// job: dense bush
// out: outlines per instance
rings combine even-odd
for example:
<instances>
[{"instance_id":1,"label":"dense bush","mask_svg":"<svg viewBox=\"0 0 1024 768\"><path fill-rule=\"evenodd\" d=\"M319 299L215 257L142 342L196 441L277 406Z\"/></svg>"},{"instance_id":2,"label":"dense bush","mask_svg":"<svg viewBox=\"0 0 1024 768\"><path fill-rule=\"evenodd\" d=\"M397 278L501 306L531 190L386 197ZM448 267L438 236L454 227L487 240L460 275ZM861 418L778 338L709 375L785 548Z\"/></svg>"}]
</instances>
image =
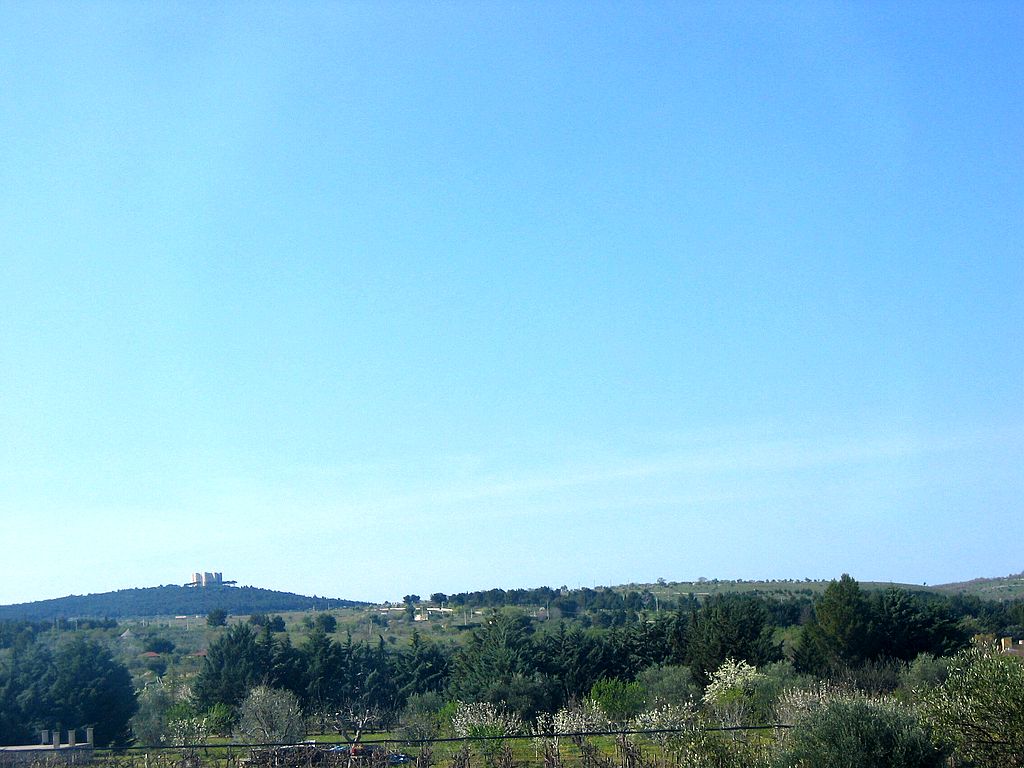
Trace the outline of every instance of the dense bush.
<instances>
[{"instance_id":1,"label":"dense bush","mask_svg":"<svg viewBox=\"0 0 1024 768\"><path fill-rule=\"evenodd\" d=\"M780 755L777 764L781 768L937 768L944 765L945 754L932 743L925 731L915 718L890 700L872 700L858 695L831 701L814 710L798 723L788 736L787 746Z\"/></svg>"},{"instance_id":2,"label":"dense bush","mask_svg":"<svg viewBox=\"0 0 1024 768\"><path fill-rule=\"evenodd\" d=\"M1024 765L1024 709L1020 706L1024 699L1024 660L1014 656L1002 654L991 647L978 647L960 653L951 662L947 679L924 698L925 717L937 739L953 748L957 756L971 764L981 767L1019 768Z\"/></svg>"},{"instance_id":3,"label":"dense bush","mask_svg":"<svg viewBox=\"0 0 1024 768\"><path fill-rule=\"evenodd\" d=\"M701 688L696 682L689 667L681 665L655 665L644 670L637 675L636 681L643 689L649 706L676 704L698 699L701 695Z\"/></svg>"}]
</instances>

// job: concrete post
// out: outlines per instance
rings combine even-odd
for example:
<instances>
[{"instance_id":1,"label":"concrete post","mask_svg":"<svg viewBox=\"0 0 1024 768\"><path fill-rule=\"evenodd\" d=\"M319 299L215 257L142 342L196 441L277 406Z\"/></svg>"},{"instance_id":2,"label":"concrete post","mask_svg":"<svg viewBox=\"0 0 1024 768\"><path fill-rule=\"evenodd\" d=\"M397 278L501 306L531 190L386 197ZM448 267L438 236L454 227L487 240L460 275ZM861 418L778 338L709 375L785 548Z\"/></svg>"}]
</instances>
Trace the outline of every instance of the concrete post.
<instances>
[{"instance_id":1,"label":"concrete post","mask_svg":"<svg viewBox=\"0 0 1024 768\"><path fill-rule=\"evenodd\" d=\"M60 729L53 729L52 735L53 749L59 749L61 745Z\"/></svg>"},{"instance_id":2,"label":"concrete post","mask_svg":"<svg viewBox=\"0 0 1024 768\"><path fill-rule=\"evenodd\" d=\"M49 729L43 729L41 732L41 745L48 745L50 742L50 733Z\"/></svg>"},{"instance_id":3,"label":"concrete post","mask_svg":"<svg viewBox=\"0 0 1024 768\"><path fill-rule=\"evenodd\" d=\"M68 747L76 747L76 729L69 729L68 734Z\"/></svg>"},{"instance_id":4,"label":"concrete post","mask_svg":"<svg viewBox=\"0 0 1024 768\"><path fill-rule=\"evenodd\" d=\"M93 746L93 740L94 730L92 726L86 727L86 742L89 746Z\"/></svg>"}]
</instances>

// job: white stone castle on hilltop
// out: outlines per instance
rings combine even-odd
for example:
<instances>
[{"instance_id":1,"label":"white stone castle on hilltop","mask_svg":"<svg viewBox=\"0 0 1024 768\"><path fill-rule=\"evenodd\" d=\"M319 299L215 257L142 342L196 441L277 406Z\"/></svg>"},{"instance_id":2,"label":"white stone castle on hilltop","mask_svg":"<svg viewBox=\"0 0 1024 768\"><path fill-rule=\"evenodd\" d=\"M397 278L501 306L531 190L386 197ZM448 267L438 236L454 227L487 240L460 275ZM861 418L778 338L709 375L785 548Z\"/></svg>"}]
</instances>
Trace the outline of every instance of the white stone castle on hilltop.
<instances>
[{"instance_id":1,"label":"white stone castle on hilltop","mask_svg":"<svg viewBox=\"0 0 1024 768\"><path fill-rule=\"evenodd\" d=\"M224 584L222 572L193 572L191 582L186 586L204 587Z\"/></svg>"}]
</instances>

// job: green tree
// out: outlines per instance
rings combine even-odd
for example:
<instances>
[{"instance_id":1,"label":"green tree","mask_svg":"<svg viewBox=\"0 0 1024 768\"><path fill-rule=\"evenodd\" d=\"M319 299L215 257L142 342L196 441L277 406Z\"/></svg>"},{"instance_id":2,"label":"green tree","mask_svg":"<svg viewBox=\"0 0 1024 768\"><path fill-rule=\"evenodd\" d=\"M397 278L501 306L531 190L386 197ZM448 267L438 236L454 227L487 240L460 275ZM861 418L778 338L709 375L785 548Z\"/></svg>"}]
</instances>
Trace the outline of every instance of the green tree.
<instances>
[{"instance_id":1,"label":"green tree","mask_svg":"<svg viewBox=\"0 0 1024 768\"><path fill-rule=\"evenodd\" d=\"M585 632L578 626L567 627L565 622L559 622L557 630L539 635L538 643L538 658L541 670L560 686L557 705L584 698L598 680L609 675L609 650L607 644L600 638Z\"/></svg>"},{"instance_id":2,"label":"green tree","mask_svg":"<svg viewBox=\"0 0 1024 768\"><path fill-rule=\"evenodd\" d=\"M952 747L958 757L980 768L1021 768L1024 764L1024 709L1020 706L1024 698L1024 661L1018 657L1000 653L994 647L976 647L960 653L952 659L945 681L925 696L923 708L926 720L938 740Z\"/></svg>"},{"instance_id":3,"label":"green tree","mask_svg":"<svg viewBox=\"0 0 1024 768\"><path fill-rule=\"evenodd\" d=\"M60 722L76 727L93 726L96 746L125 745L131 740L129 723L137 708L135 693L130 674L123 664L116 661L105 646L79 635L59 647L54 656L55 674L49 696L55 708L51 716Z\"/></svg>"},{"instance_id":4,"label":"green tree","mask_svg":"<svg viewBox=\"0 0 1024 768\"><path fill-rule=\"evenodd\" d=\"M145 642L144 646L144 650L161 654L168 654L173 652L175 648L174 642L166 638L160 637L152 637Z\"/></svg>"},{"instance_id":5,"label":"green tree","mask_svg":"<svg viewBox=\"0 0 1024 768\"><path fill-rule=\"evenodd\" d=\"M843 574L839 581L831 582L814 608L814 617L802 629L795 656L797 667L802 671L824 674L841 667L861 664L875 655L877 648L871 604L856 581L847 574Z\"/></svg>"},{"instance_id":6,"label":"green tree","mask_svg":"<svg viewBox=\"0 0 1024 768\"><path fill-rule=\"evenodd\" d=\"M315 627L327 634L331 634L335 632L337 628L337 620L335 616L329 613L320 613L316 615L314 622Z\"/></svg>"},{"instance_id":7,"label":"green tree","mask_svg":"<svg viewBox=\"0 0 1024 768\"><path fill-rule=\"evenodd\" d=\"M390 659L387 654L380 654L372 667L366 675L362 699L364 711L372 711L379 722L382 726L389 725L397 715L400 708L400 698L395 681L395 677L391 670Z\"/></svg>"},{"instance_id":8,"label":"green tree","mask_svg":"<svg viewBox=\"0 0 1024 768\"><path fill-rule=\"evenodd\" d=\"M167 714L174 702L172 688L161 680L146 686L138 695L138 708L130 723L135 743L144 746L156 746L167 740Z\"/></svg>"},{"instance_id":9,"label":"green tree","mask_svg":"<svg viewBox=\"0 0 1024 768\"><path fill-rule=\"evenodd\" d=\"M782 658L782 648L774 639L770 616L763 602L759 598L737 594L725 594L710 598L695 615L687 647L691 669L699 683L706 684L713 672L719 668L726 659L742 660L759 667Z\"/></svg>"},{"instance_id":10,"label":"green tree","mask_svg":"<svg viewBox=\"0 0 1024 768\"><path fill-rule=\"evenodd\" d=\"M700 698L701 692L689 667L680 665L654 665L642 671L637 677L637 681L643 688L648 702L653 706L681 705Z\"/></svg>"},{"instance_id":11,"label":"green tree","mask_svg":"<svg viewBox=\"0 0 1024 768\"><path fill-rule=\"evenodd\" d=\"M616 679L603 678L595 683L590 692L590 697L599 707L610 722L623 725L642 711L646 702L642 686L636 682L626 682Z\"/></svg>"},{"instance_id":12,"label":"green tree","mask_svg":"<svg viewBox=\"0 0 1024 768\"><path fill-rule=\"evenodd\" d=\"M187 718L194 718L197 714L191 704L192 692L190 687L184 679L166 676L146 685L137 697L138 708L131 720L131 727L135 744L145 746L157 746L163 744L180 744L186 742L175 739L185 730L178 721Z\"/></svg>"},{"instance_id":13,"label":"green tree","mask_svg":"<svg viewBox=\"0 0 1024 768\"><path fill-rule=\"evenodd\" d=\"M549 708L554 686L537 668L538 652L532 641L529 618L521 614L495 612L484 626L476 630L454 657L451 690L453 697L468 702L487 702L506 706L521 717L529 717L538 710Z\"/></svg>"},{"instance_id":14,"label":"green tree","mask_svg":"<svg viewBox=\"0 0 1024 768\"><path fill-rule=\"evenodd\" d=\"M0 744L11 745L29 743L34 740L39 729L51 727L53 714L52 688L56 672L53 656L48 648L35 640L34 636L28 635L12 648L9 654L0 654Z\"/></svg>"},{"instance_id":15,"label":"green tree","mask_svg":"<svg viewBox=\"0 0 1024 768\"><path fill-rule=\"evenodd\" d=\"M921 653L910 664L900 670L900 681L899 686L905 698L909 699L933 689L944 682L947 678L952 660L950 657L936 657L926 653Z\"/></svg>"},{"instance_id":16,"label":"green tree","mask_svg":"<svg viewBox=\"0 0 1024 768\"><path fill-rule=\"evenodd\" d=\"M222 737L230 736L236 720L235 713L226 705L222 703L217 703L208 709L204 714L208 730L212 734Z\"/></svg>"},{"instance_id":17,"label":"green tree","mask_svg":"<svg viewBox=\"0 0 1024 768\"><path fill-rule=\"evenodd\" d=\"M401 655L398 661L398 671L401 683L401 697L406 698L413 695L441 691L447 683L449 664L449 658L437 644L424 641L418 631L414 631L407 651Z\"/></svg>"},{"instance_id":18,"label":"green tree","mask_svg":"<svg viewBox=\"0 0 1024 768\"><path fill-rule=\"evenodd\" d=\"M891 588L875 593L871 601L870 615L874 622L874 651L880 655L904 661L911 661L920 654L925 653L937 656L951 655L968 645L968 635L949 609L947 605L934 599L926 601L921 597L903 589Z\"/></svg>"},{"instance_id":19,"label":"green tree","mask_svg":"<svg viewBox=\"0 0 1024 768\"><path fill-rule=\"evenodd\" d=\"M797 766L801 768L938 768L946 763L944 753L932 743L924 729L910 713L902 710L893 702L882 702L859 698L835 700L813 711L793 729L777 764L782 768Z\"/></svg>"},{"instance_id":20,"label":"green tree","mask_svg":"<svg viewBox=\"0 0 1024 768\"><path fill-rule=\"evenodd\" d=\"M224 626L228 615L226 610L219 608L215 608L208 613L206 617L206 622L209 627L217 627Z\"/></svg>"},{"instance_id":21,"label":"green tree","mask_svg":"<svg viewBox=\"0 0 1024 768\"><path fill-rule=\"evenodd\" d=\"M267 646L258 643L256 634L249 624L237 624L231 627L209 647L202 669L196 681L195 692L199 708L205 710L219 702L234 707L240 703L250 689L263 682L268 674L270 661L267 657Z\"/></svg>"},{"instance_id":22,"label":"green tree","mask_svg":"<svg viewBox=\"0 0 1024 768\"><path fill-rule=\"evenodd\" d=\"M318 627L312 631L300 648L300 663L303 670L303 689L300 696L301 702L308 713L321 712L337 708L350 698L352 691L345 674L348 663L351 659L351 645L347 654L338 644L330 640L322 629Z\"/></svg>"},{"instance_id":23,"label":"green tree","mask_svg":"<svg viewBox=\"0 0 1024 768\"><path fill-rule=\"evenodd\" d=\"M440 712L446 703L442 695L436 692L429 692L410 695L400 716L397 734L399 738L413 742L439 737L442 725Z\"/></svg>"},{"instance_id":24,"label":"green tree","mask_svg":"<svg viewBox=\"0 0 1024 768\"><path fill-rule=\"evenodd\" d=\"M273 687L293 691L301 700L305 683L305 670L301 652L292 645L288 634L283 634L279 637L274 637L273 621L263 629L258 639L259 657L265 662L269 659L269 671L264 681Z\"/></svg>"},{"instance_id":25,"label":"green tree","mask_svg":"<svg viewBox=\"0 0 1024 768\"><path fill-rule=\"evenodd\" d=\"M421 601L420 595L411 594L403 596L403 601L405 605L405 613L407 621L413 621L415 617L416 607Z\"/></svg>"}]
</instances>

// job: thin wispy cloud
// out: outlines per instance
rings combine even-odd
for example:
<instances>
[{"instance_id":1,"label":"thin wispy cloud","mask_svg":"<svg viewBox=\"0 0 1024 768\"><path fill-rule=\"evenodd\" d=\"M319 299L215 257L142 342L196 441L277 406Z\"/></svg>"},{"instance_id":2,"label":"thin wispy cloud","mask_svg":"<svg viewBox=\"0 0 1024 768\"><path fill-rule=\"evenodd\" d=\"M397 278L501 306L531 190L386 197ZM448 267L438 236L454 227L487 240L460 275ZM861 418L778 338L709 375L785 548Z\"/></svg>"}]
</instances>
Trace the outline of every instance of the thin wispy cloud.
<instances>
[{"instance_id":1,"label":"thin wispy cloud","mask_svg":"<svg viewBox=\"0 0 1024 768\"><path fill-rule=\"evenodd\" d=\"M359 490L352 495L343 483L325 482L320 501L308 499L301 490L297 492L303 504L311 503L313 509L330 510L340 517L371 512L378 518L400 521L438 514L472 515L484 520L489 515L533 515L550 500L575 496L585 505L609 493L684 505L784 497L795 492L783 489L792 475L820 472L822 486L843 482L844 475L861 482L874 472L891 484L896 466L945 457L1005 438L1005 429L984 433L961 432L938 435L873 435L859 439L745 439L733 434L717 443L703 436L699 445L641 455L622 455L610 450L598 459L591 448L582 459L563 454L546 466L529 471L479 472L474 468L494 465L499 459L459 461L457 471L451 471L451 462L424 456L419 473L405 479L400 489L386 484L375 491ZM903 469L898 482L927 482L919 470ZM320 478L345 478L351 467L327 473ZM379 478L379 469L366 464L358 470Z\"/></svg>"}]
</instances>

